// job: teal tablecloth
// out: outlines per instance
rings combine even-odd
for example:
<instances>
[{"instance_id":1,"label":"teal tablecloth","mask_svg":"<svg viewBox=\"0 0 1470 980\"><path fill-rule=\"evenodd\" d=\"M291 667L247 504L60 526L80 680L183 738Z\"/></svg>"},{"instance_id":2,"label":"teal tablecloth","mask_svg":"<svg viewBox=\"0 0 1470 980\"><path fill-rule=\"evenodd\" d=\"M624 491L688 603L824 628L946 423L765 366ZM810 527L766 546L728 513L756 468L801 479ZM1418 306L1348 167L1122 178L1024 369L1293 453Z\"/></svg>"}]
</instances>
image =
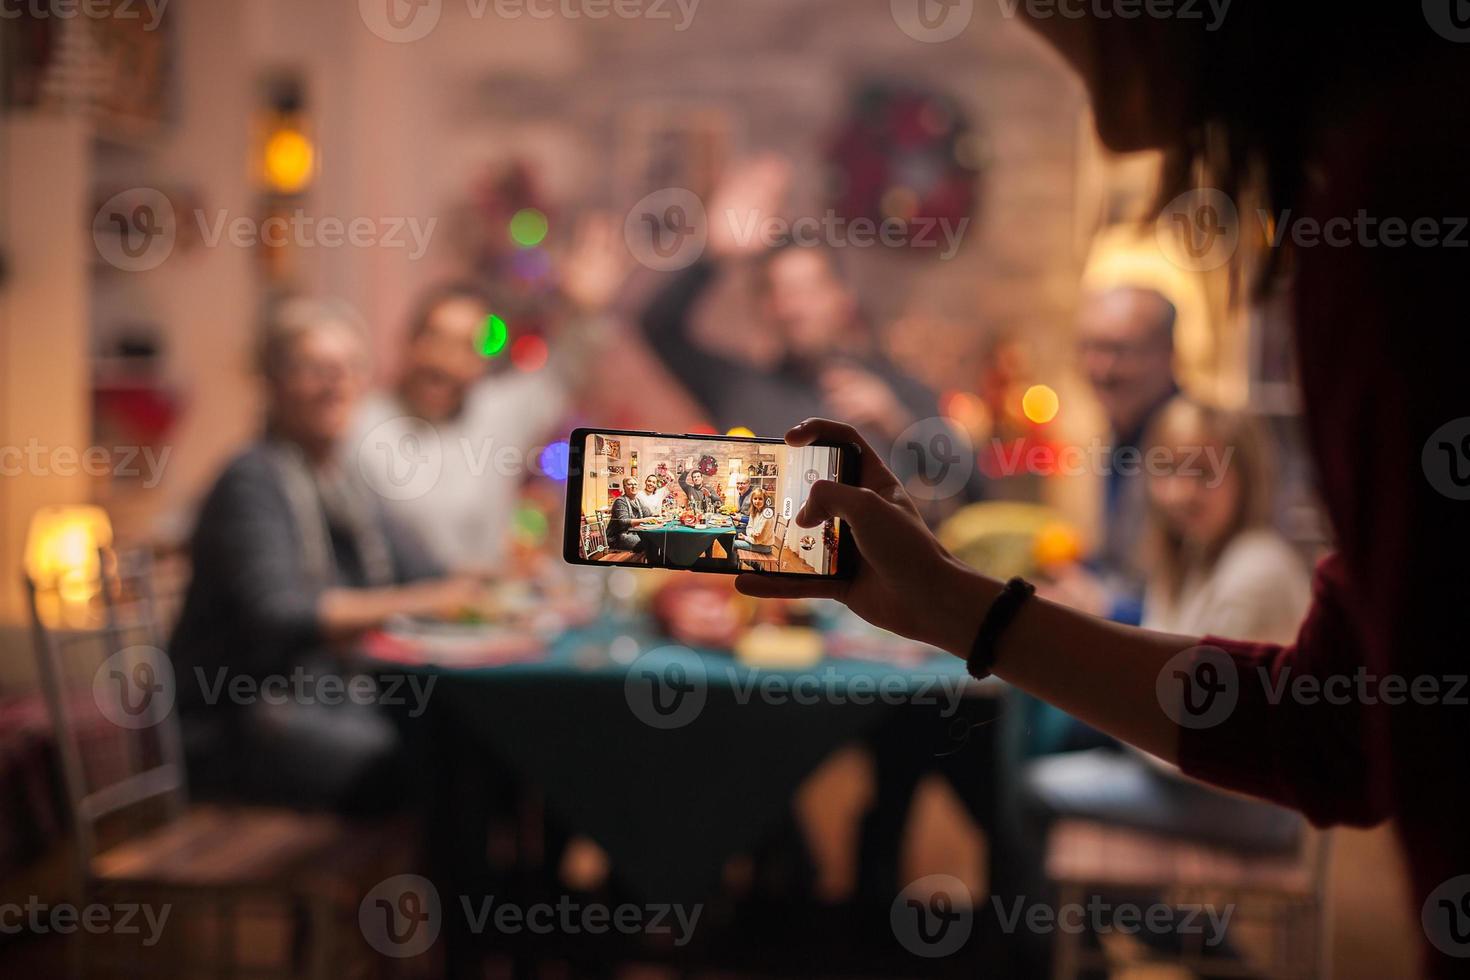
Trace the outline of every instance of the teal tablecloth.
<instances>
[{"instance_id":1,"label":"teal tablecloth","mask_svg":"<svg viewBox=\"0 0 1470 980\"><path fill-rule=\"evenodd\" d=\"M639 532L658 541L667 565L674 568L690 568L699 558L708 557L714 543L718 541L729 559L733 562L736 528L699 528L687 527L677 521L665 525L644 527Z\"/></svg>"},{"instance_id":2,"label":"teal tablecloth","mask_svg":"<svg viewBox=\"0 0 1470 980\"><path fill-rule=\"evenodd\" d=\"M571 830L587 834L609 853L614 875L625 888L647 900L700 902L717 888L726 859L756 846L788 814L794 790L824 759L907 701L934 701L937 710L965 717L964 699L988 692L969 681L959 660L940 655L918 667L904 668L846 659L827 659L806 671L757 670L738 664L729 654L669 647L611 624L563 636L545 660L476 669L419 668L439 675L428 710L446 713L452 729L542 788L549 811Z\"/></svg>"}]
</instances>

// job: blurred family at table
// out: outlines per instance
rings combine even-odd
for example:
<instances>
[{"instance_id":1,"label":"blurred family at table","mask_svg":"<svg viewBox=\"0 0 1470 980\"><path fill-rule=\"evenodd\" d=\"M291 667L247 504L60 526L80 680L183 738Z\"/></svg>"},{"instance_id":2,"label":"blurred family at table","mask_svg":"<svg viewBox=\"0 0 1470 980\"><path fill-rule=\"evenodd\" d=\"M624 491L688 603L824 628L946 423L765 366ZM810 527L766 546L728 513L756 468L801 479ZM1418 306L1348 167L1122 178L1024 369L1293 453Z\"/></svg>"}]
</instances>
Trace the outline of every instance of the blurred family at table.
<instances>
[{"instance_id":1,"label":"blurred family at table","mask_svg":"<svg viewBox=\"0 0 1470 980\"><path fill-rule=\"evenodd\" d=\"M173 642L189 756L203 792L355 812L389 807L406 764L394 721L367 705L212 705L195 678L224 670L258 677L304 668L343 673L355 639L399 616L453 616L479 602L486 577L503 573L511 520L531 466L530 449L560 435L618 326L610 312L628 271L628 258L611 222L589 219L562 262L560 307L546 365L535 371L511 371L483 351L494 302L475 280L428 289L411 314L389 387L369 393L365 331L354 312L339 303L292 300L272 311L260 361L269 404L262 439L229 464L200 509L193 545L194 576ZM1113 460L1158 446L1214 445L1232 465L1212 484L1189 472L1142 473L1138 466L1112 465L1104 479L1103 536L1087 561L1056 571L1052 596L1104 616L1176 630L1276 639L1306 604L1306 574L1292 550L1269 530L1267 455L1246 419L1185 399L1173 374L1175 306L1155 290L1123 284L1084 295L1076 325L1079 362L1110 425ZM758 252L719 233L716 222L706 259L669 278L638 317L647 346L719 430L739 425L774 434L810 415L847 417L878 447L903 480L923 479L927 442L946 427L933 392L885 358L832 249L789 246ZM1281 847L1297 833L1296 819L1272 808L1221 797L1053 712L1049 718L1038 720L1015 798L1041 828L1062 813ZM625 477L611 496L605 533L609 547L660 565L671 504L702 515L733 511L731 559L758 563L781 548L769 490L739 473L727 487L693 465L673 464L668 472ZM743 259L758 269L760 307L781 339L780 359L771 367L708 349L691 335L694 309L723 268ZM868 823L902 825L926 749L911 730L876 731L880 791ZM790 176L785 163L764 158L731 172L715 208L777 211ZM1033 840L1016 845L1011 880L1024 881L1038 869ZM984 496L978 475L957 494L959 503Z\"/></svg>"},{"instance_id":2,"label":"blurred family at table","mask_svg":"<svg viewBox=\"0 0 1470 980\"><path fill-rule=\"evenodd\" d=\"M269 313L258 366L268 399L262 437L227 466L201 505L190 548L193 574L169 649L180 685L179 705L191 769L203 793L353 811L389 807L402 786L384 774L403 768L401 745L391 720L359 698L328 705L319 699L238 705L219 695L232 676L342 675L352 669L341 653L366 632L400 616L456 616L484 599L484 576L499 566L532 445L552 438L596 345L591 326L621 280L608 223L594 219L579 229L562 283L571 342L558 344L547 367L538 373L497 371L482 351L490 300L474 283L451 283L426 292L410 322L395 387L370 395L367 331L356 313L343 302L289 299ZM520 455L506 461L505 446Z\"/></svg>"}]
</instances>

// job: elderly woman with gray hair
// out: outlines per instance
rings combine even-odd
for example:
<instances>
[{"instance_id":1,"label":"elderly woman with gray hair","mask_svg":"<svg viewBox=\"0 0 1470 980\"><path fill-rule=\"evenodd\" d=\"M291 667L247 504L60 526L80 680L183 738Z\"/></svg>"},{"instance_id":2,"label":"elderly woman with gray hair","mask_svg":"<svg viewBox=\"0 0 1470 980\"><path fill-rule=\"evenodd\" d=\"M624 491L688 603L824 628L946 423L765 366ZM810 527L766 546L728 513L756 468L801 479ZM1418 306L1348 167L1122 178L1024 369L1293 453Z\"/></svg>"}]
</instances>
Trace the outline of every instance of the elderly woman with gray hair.
<instances>
[{"instance_id":1,"label":"elderly woman with gray hair","mask_svg":"<svg viewBox=\"0 0 1470 980\"><path fill-rule=\"evenodd\" d=\"M193 575L171 646L191 776L206 794L349 812L379 809L402 792L395 778L401 759L396 731L363 681L355 678L333 649L394 616L452 611L473 601L479 584L469 579L445 578L410 534L390 522L341 444L366 380L366 356L356 315L341 304L293 299L281 305L266 330L259 359L268 401L265 434L228 464L203 503L191 547Z\"/></svg>"}]
</instances>

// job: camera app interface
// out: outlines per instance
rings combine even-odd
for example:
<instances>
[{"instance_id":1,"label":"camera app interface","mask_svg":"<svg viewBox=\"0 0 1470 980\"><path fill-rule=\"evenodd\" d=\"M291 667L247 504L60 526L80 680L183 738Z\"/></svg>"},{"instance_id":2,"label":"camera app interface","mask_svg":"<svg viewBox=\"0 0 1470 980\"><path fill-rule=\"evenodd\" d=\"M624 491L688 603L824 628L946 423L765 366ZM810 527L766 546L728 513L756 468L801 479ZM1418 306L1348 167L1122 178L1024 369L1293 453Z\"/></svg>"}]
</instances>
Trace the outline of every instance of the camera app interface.
<instances>
[{"instance_id":1,"label":"camera app interface","mask_svg":"<svg viewBox=\"0 0 1470 980\"><path fill-rule=\"evenodd\" d=\"M709 439L592 434L585 445L580 534L580 557L595 562L699 570L832 575L837 571L838 521L811 529L798 527L794 520L816 481L838 479L842 450L830 447L793 448L781 445Z\"/></svg>"}]
</instances>

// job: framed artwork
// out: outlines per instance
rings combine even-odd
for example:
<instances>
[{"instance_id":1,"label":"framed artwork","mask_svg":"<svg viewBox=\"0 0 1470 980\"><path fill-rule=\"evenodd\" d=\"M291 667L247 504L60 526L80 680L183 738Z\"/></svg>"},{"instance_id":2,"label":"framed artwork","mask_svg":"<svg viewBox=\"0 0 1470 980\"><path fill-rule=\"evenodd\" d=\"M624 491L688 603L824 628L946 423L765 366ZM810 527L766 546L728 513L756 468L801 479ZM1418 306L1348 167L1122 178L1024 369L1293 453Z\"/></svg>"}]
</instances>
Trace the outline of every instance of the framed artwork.
<instances>
[{"instance_id":1,"label":"framed artwork","mask_svg":"<svg viewBox=\"0 0 1470 980\"><path fill-rule=\"evenodd\" d=\"M81 110L95 117L98 137L127 145L156 137L164 127L172 108L173 85L172 18L166 3L155 7L125 0L90 0L86 15L50 16L42 6L19 4L10 16L0 15L0 103L15 107Z\"/></svg>"},{"instance_id":2,"label":"framed artwork","mask_svg":"<svg viewBox=\"0 0 1470 980\"><path fill-rule=\"evenodd\" d=\"M99 133L106 137L128 140L156 135L163 127L170 109L172 76L172 20L166 7L160 8L156 17L142 4L135 5L116 0L117 15L99 18L85 18L92 30L92 44L98 79L94 97Z\"/></svg>"}]
</instances>

